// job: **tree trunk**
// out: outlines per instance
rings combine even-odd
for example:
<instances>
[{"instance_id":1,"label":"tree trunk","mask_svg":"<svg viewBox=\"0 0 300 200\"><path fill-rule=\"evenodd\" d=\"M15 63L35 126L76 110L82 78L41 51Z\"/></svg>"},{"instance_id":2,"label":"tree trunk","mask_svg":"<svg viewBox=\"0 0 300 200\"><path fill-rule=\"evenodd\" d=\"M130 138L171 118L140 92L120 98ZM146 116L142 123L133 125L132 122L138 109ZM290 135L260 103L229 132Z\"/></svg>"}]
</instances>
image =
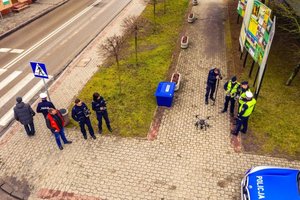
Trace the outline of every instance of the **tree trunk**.
<instances>
[{"instance_id":1,"label":"tree trunk","mask_svg":"<svg viewBox=\"0 0 300 200\"><path fill-rule=\"evenodd\" d=\"M294 69L293 73L291 75L287 81L286 84L288 86L290 86L293 80L297 75L300 69L300 64L298 64Z\"/></svg>"},{"instance_id":2,"label":"tree trunk","mask_svg":"<svg viewBox=\"0 0 300 200\"><path fill-rule=\"evenodd\" d=\"M116 59L117 67L118 73L117 71L118 75L119 87L119 95L121 95L122 91L121 77L121 73L119 61L118 55L116 55Z\"/></svg>"},{"instance_id":3,"label":"tree trunk","mask_svg":"<svg viewBox=\"0 0 300 200\"><path fill-rule=\"evenodd\" d=\"M137 68L138 62L138 57L137 53L138 53L137 47L138 43L137 45L138 35L138 28L136 24L135 29L135 60L136 64L135 62Z\"/></svg>"}]
</instances>

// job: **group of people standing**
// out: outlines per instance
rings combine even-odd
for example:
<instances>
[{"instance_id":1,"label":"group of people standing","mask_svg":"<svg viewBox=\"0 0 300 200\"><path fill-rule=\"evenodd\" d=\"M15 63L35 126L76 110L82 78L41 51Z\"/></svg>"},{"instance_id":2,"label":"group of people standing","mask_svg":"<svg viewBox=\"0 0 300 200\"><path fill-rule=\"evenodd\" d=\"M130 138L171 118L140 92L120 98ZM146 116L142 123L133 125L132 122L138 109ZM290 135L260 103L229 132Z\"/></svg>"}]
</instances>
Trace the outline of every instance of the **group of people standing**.
<instances>
[{"instance_id":1,"label":"group of people standing","mask_svg":"<svg viewBox=\"0 0 300 200\"><path fill-rule=\"evenodd\" d=\"M238 136L239 132L246 133L248 126L248 120L254 109L256 101L249 87L248 81L243 81L239 83L236 76L234 76L224 84L224 89L226 94L225 98L224 107L221 113L226 113L230 102L230 116L234 118L234 112L236 101L238 101L238 110L236 120L236 128L231 132L234 136ZM205 104L208 105L208 96L212 101L216 101L214 96L216 85L218 86L219 82L218 81L222 79L222 76L219 68L214 68L209 71L208 76L206 91L205 98Z\"/></svg>"},{"instance_id":2,"label":"group of people standing","mask_svg":"<svg viewBox=\"0 0 300 200\"><path fill-rule=\"evenodd\" d=\"M66 138L64 131L65 122L64 118L59 110L55 108L54 104L50 101L48 101L46 93L41 93L40 95L41 101L37 104L36 112L43 114L48 128L53 134L55 136L56 142L60 150L64 150L61 141L61 140L66 144L70 144L73 142ZM35 115L35 113L29 104L23 102L22 97L16 97L17 104L14 108L14 118L18 121L23 125L28 136L34 136L35 132L34 122L33 118ZM86 125L92 138L96 139L90 118L91 112L85 103L79 99L75 99L75 104L72 109L72 118L77 122L78 122L84 139L87 139L87 133L85 127ZM102 135L102 118L104 118L107 127L110 132L112 132L112 128L111 128L106 105L104 98L97 92L93 94L92 109L96 114L98 122L98 133Z\"/></svg>"}]
</instances>

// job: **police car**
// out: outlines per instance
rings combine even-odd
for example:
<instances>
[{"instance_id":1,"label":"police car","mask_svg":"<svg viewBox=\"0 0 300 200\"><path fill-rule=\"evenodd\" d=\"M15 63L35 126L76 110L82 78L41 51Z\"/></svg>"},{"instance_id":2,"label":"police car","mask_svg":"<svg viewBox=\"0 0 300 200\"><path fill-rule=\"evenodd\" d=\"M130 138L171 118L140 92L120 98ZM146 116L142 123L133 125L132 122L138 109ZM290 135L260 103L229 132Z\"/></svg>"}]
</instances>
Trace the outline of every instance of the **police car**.
<instances>
[{"instance_id":1,"label":"police car","mask_svg":"<svg viewBox=\"0 0 300 200\"><path fill-rule=\"evenodd\" d=\"M284 168L263 166L260 166L249 169L246 174L241 183L241 199L244 200L300 200L300 186L299 188L300 174L299 176L300 171L296 169Z\"/></svg>"}]
</instances>

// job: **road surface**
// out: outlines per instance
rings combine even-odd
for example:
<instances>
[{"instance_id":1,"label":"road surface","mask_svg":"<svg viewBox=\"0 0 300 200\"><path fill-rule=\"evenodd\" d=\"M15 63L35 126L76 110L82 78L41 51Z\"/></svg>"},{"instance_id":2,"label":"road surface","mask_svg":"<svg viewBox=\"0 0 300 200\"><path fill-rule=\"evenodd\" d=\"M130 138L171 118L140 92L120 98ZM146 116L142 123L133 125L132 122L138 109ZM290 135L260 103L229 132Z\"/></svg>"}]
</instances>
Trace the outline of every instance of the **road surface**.
<instances>
[{"instance_id":1,"label":"road surface","mask_svg":"<svg viewBox=\"0 0 300 200\"><path fill-rule=\"evenodd\" d=\"M93 38L101 32L105 26L132 0L89 0L85 1L71 0L69 2L57 9L0 41L0 131L4 129L13 119L13 108L15 104L15 97L22 96L24 101L28 102L33 99L38 97L38 93L44 90L44 85L42 79L34 77L32 70L30 66L30 61L35 61L45 63L49 77L46 82L50 84L52 79L64 69L82 50Z\"/></svg>"}]
</instances>

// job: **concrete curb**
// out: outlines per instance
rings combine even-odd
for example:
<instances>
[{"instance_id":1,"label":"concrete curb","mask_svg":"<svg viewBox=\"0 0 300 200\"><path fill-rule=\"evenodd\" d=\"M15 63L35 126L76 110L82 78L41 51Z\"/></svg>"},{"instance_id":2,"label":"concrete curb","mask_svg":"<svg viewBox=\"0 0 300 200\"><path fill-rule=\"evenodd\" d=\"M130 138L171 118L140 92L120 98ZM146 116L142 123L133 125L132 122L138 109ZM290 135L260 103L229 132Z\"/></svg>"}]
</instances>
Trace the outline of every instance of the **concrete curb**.
<instances>
[{"instance_id":1,"label":"concrete curb","mask_svg":"<svg viewBox=\"0 0 300 200\"><path fill-rule=\"evenodd\" d=\"M12 29L0 35L0 40L1 40L7 36L15 32L25 26L29 24L39 18L47 14L52 11L68 2L70 0L64 0L64 1L60 3L53 7L51 7L48 9L47 9L43 12L33 17L27 21L24 22Z\"/></svg>"}]
</instances>

